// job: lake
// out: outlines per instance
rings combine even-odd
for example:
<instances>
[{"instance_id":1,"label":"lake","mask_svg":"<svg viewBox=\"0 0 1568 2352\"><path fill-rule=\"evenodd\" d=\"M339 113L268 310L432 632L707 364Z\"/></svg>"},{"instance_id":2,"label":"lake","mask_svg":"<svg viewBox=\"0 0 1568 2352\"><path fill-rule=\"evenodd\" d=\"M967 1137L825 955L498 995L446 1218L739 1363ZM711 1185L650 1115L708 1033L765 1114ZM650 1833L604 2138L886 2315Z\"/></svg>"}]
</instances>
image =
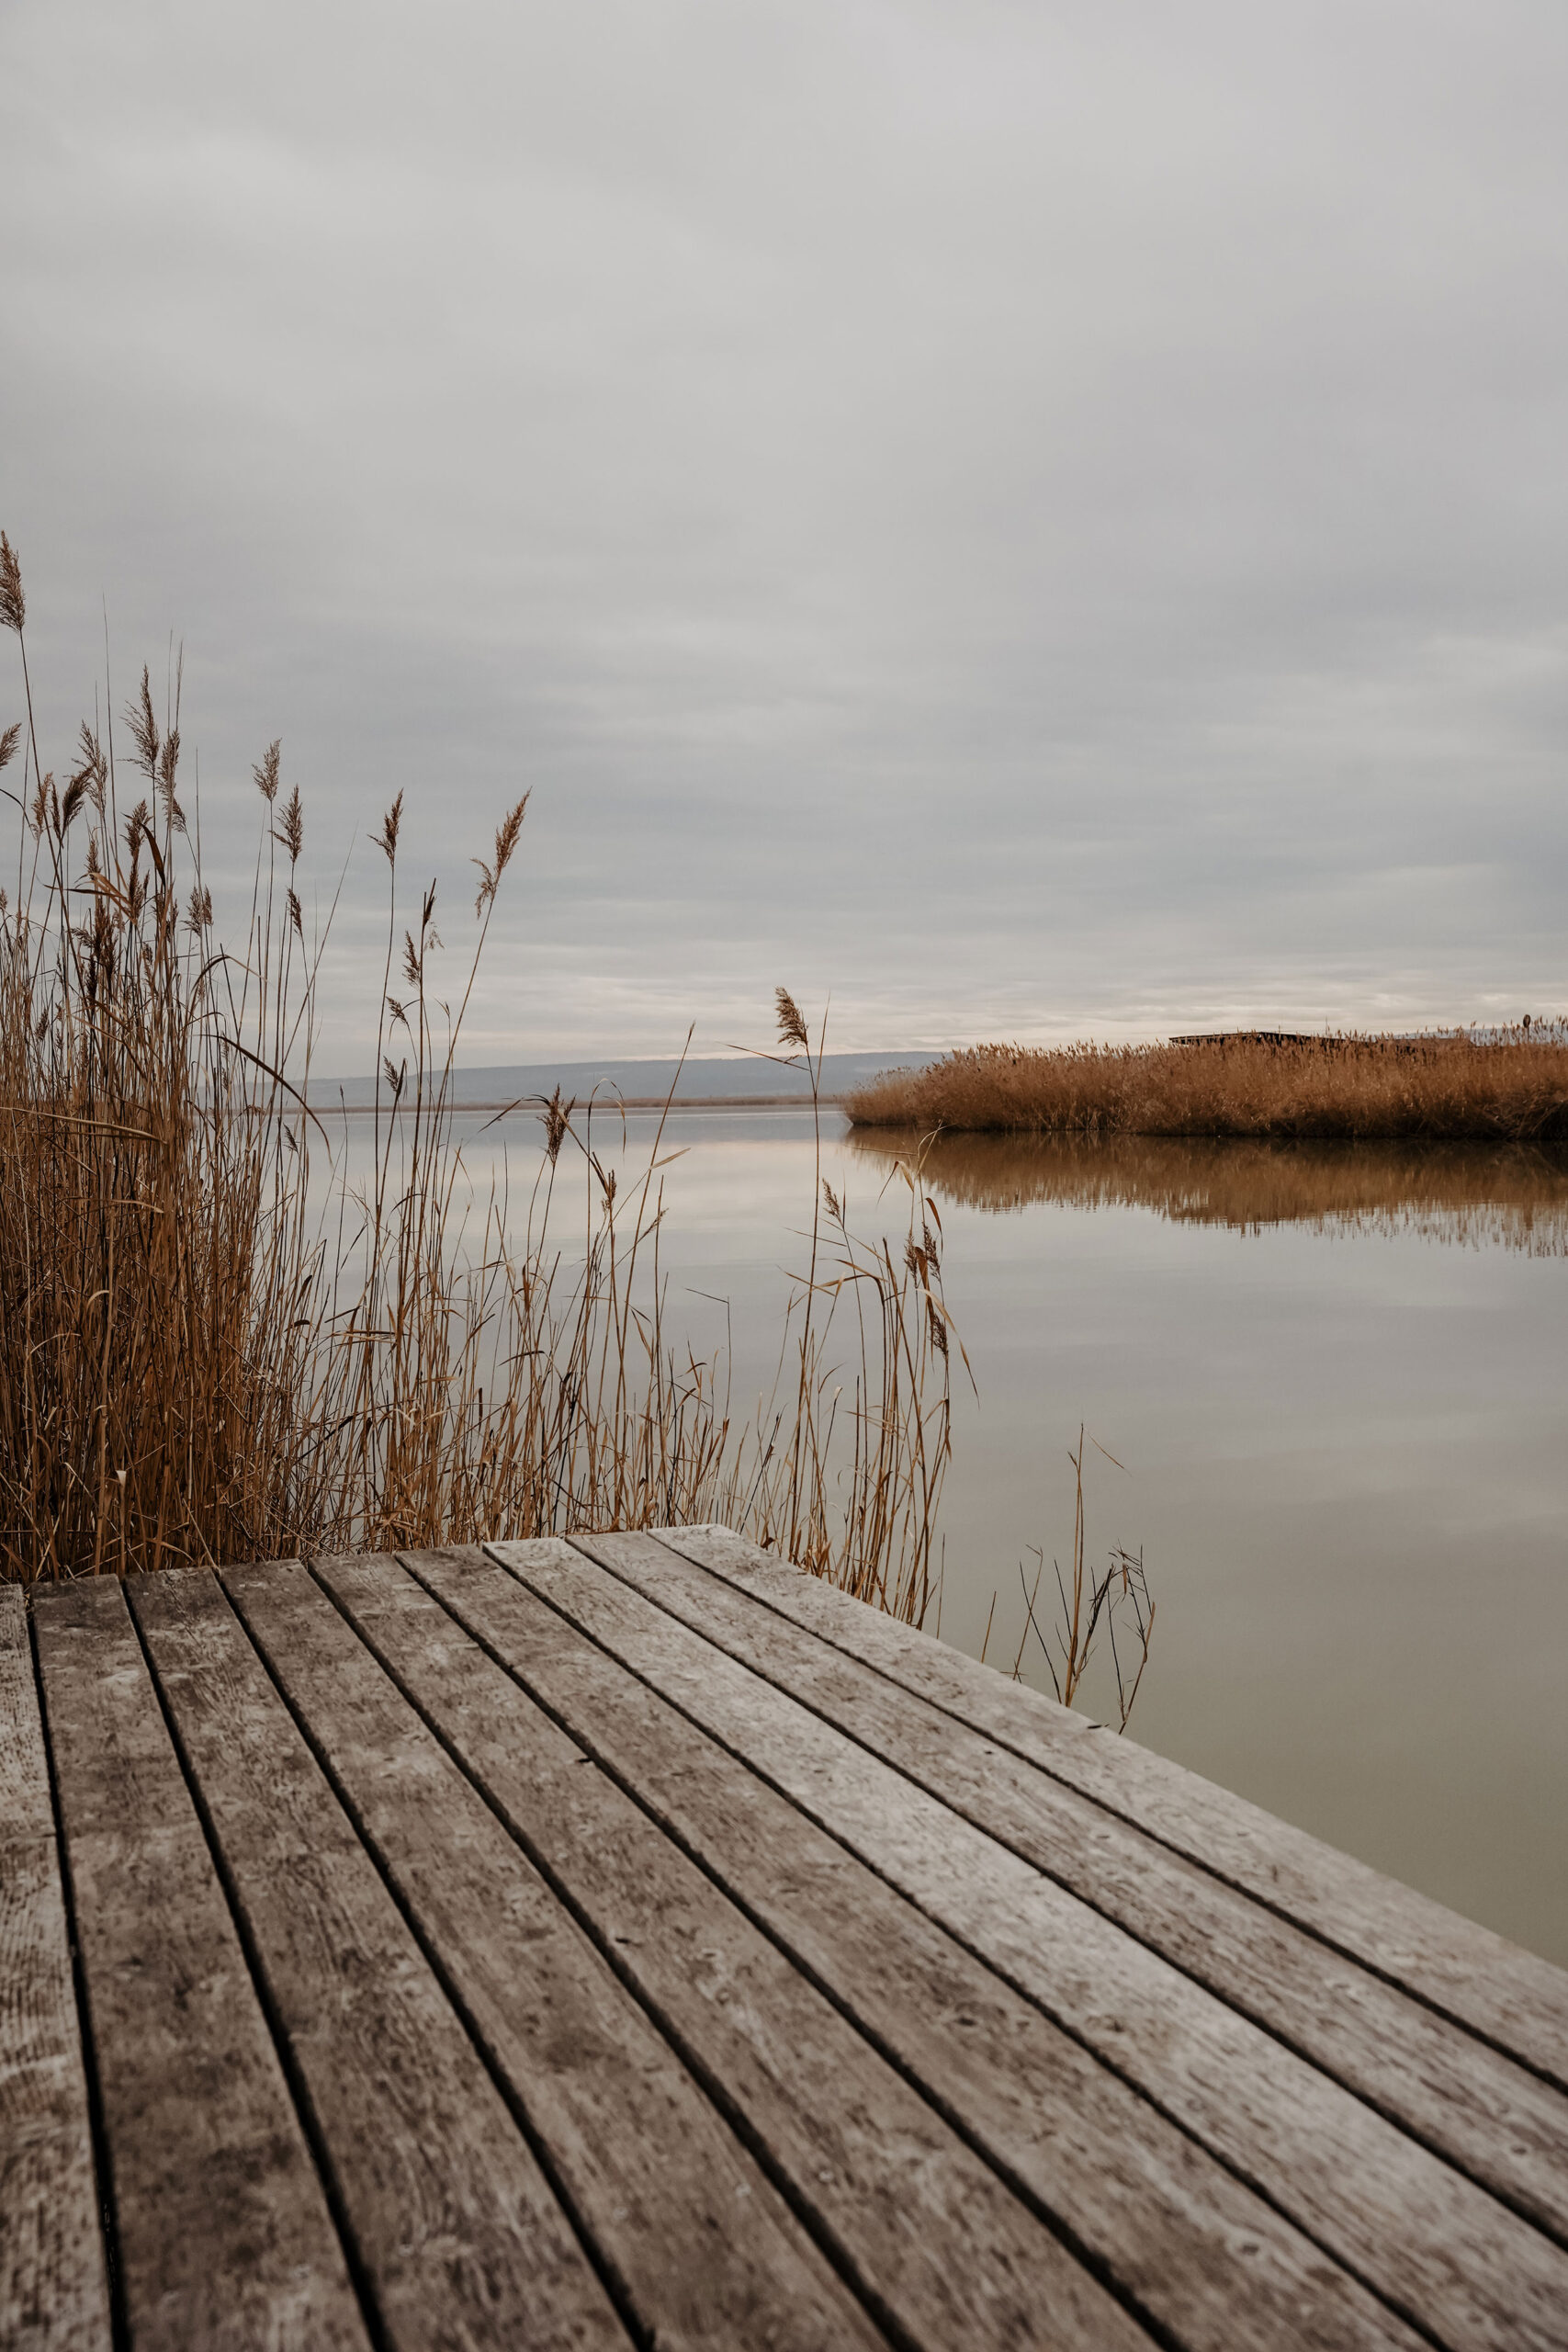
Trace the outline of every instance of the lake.
<instances>
[{"instance_id":1,"label":"lake","mask_svg":"<svg viewBox=\"0 0 1568 2352\"><path fill-rule=\"evenodd\" d=\"M1158 1619L1130 1735L1556 1961L1567 1963L1568 1622L1568 1156L1515 1148L1270 1147L1121 1138L1103 1146L950 1137L926 1170L944 1225L946 1291L979 1391L959 1395L947 1494L941 1635L976 1655L1011 1668L1024 1624L1019 1566L1070 1555L1079 1423L1123 1468L1089 1448L1085 1468L1089 1555L1141 1546ZM677 1113L668 1125L667 1320L704 1352L732 1334L738 1408L771 1383L789 1272L803 1268L813 1184L810 1114L789 1110ZM901 1183L882 1195L897 1141L847 1130L829 1112L823 1168L860 1230L902 1230ZM536 1155L536 1123L518 1114L472 1143L474 1175L504 1141L514 1185ZM625 1159L645 1157L655 1122L631 1115ZM1042 1688L1050 1680L1032 1643L1021 1670Z\"/></svg>"}]
</instances>

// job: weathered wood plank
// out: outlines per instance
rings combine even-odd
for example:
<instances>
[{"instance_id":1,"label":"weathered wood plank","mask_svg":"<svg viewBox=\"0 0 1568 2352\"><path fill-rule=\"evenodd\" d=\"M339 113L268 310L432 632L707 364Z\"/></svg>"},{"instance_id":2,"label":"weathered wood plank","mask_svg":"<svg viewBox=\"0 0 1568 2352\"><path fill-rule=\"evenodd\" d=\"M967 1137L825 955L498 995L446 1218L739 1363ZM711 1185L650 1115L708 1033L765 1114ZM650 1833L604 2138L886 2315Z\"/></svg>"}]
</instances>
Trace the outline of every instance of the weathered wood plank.
<instances>
[{"instance_id":1,"label":"weathered wood plank","mask_svg":"<svg viewBox=\"0 0 1568 2352\"><path fill-rule=\"evenodd\" d=\"M807 1704L1307 2057L1544 2227L1568 2241L1568 2096L1313 1937L975 1731L738 1589L662 1548L611 1537L595 1549L640 1589Z\"/></svg>"},{"instance_id":2,"label":"weathered wood plank","mask_svg":"<svg viewBox=\"0 0 1568 2352\"><path fill-rule=\"evenodd\" d=\"M649 1538L588 1540L631 1572L660 1578L661 1606L594 1566L532 1565L517 1547L491 1547L527 1582L759 1770L1031 1998L1082 2039L1404 2314L1454 2345L1561 2346L1562 2311L1568 2306L1568 2255L1300 2057L923 1789L670 1613L679 1588ZM788 1670L817 1697L813 1657L791 1657Z\"/></svg>"},{"instance_id":3,"label":"weathered wood plank","mask_svg":"<svg viewBox=\"0 0 1568 2352\"><path fill-rule=\"evenodd\" d=\"M363 1567L320 1561L315 1569L416 1704L458 1753L517 1840L569 1898L677 2049L730 2117L873 2312L908 2345L978 2352L1038 2343L1044 2312L1055 2346L1106 2348L1147 2343L1145 2333L976 2154L789 1962L516 1685L411 1577L397 1589ZM439 1573L442 1556L419 1555L422 1573Z\"/></svg>"},{"instance_id":4,"label":"weathered wood plank","mask_svg":"<svg viewBox=\"0 0 1568 2352\"><path fill-rule=\"evenodd\" d=\"M400 2347L625 2346L626 2332L530 2150L215 1578L207 1573L166 1573L131 1579L126 1589L184 1750L188 1757L274 2010L326 2148L359 2261L388 2333Z\"/></svg>"},{"instance_id":5,"label":"weathered wood plank","mask_svg":"<svg viewBox=\"0 0 1568 2352\"><path fill-rule=\"evenodd\" d=\"M367 2346L336 2233L118 1585L107 1578L37 1592L33 1611L109 2159L118 2271L133 2346L211 2346L218 2352Z\"/></svg>"},{"instance_id":6,"label":"weathered wood plank","mask_svg":"<svg viewBox=\"0 0 1568 2352\"><path fill-rule=\"evenodd\" d=\"M640 2324L661 2348L813 2352L824 2345L867 2348L886 2342L591 1941L318 1584L299 1565L228 1570L222 1583L290 1702L300 1713L361 1837L368 1841L551 2160L578 2217L616 2276ZM364 1562L364 1579L406 1582L394 1560Z\"/></svg>"},{"instance_id":7,"label":"weathered wood plank","mask_svg":"<svg viewBox=\"0 0 1568 2352\"><path fill-rule=\"evenodd\" d=\"M412 1567L608 1771L654 1812L713 1876L904 2072L916 2080L1027 2199L1050 2214L1165 2335L1197 2352L1228 2352L1239 2342L1348 2352L1355 2346L1416 2346L1413 2334L1257 2196L823 1831L535 1595L494 1568L415 1556Z\"/></svg>"},{"instance_id":8,"label":"weathered wood plank","mask_svg":"<svg viewBox=\"0 0 1568 2352\"><path fill-rule=\"evenodd\" d=\"M762 1553L725 1528L658 1530L660 1542L978 1731L1434 2006L1568 2088L1568 1973L1130 1740L1100 1738L1081 1715Z\"/></svg>"},{"instance_id":9,"label":"weathered wood plank","mask_svg":"<svg viewBox=\"0 0 1568 2352\"><path fill-rule=\"evenodd\" d=\"M21 1589L0 1585L0 2343L22 2352L48 2345L53 2352L108 2352L111 2324L83 2052L42 1729Z\"/></svg>"}]
</instances>

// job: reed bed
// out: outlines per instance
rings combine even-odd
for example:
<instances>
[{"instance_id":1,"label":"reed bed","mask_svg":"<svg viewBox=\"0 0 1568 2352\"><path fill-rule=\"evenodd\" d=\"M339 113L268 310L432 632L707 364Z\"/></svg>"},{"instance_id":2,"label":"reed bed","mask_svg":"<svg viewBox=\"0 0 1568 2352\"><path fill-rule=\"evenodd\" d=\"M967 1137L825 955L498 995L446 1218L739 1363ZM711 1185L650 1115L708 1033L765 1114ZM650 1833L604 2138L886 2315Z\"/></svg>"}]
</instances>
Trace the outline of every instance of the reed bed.
<instances>
[{"instance_id":1,"label":"reed bed","mask_svg":"<svg viewBox=\"0 0 1568 2352\"><path fill-rule=\"evenodd\" d=\"M1540 1142L1568 1139L1568 1023L1526 1022L1479 1042L1465 1033L1414 1038L1351 1035L1280 1041L1254 1035L1201 1042L1038 1048L987 1044L959 1050L921 1070L890 1072L846 1097L844 1108L855 1126L937 1131L1299 1138L1419 1138Z\"/></svg>"},{"instance_id":2,"label":"reed bed","mask_svg":"<svg viewBox=\"0 0 1568 2352\"><path fill-rule=\"evenodd\" d=\"M0 734L18 842L14 891L0 891L0 1576L16 1580L716 1519L911 1623L924 1620L939 1572L936 1524L951 1441L953 1336L942 1293L941 1221L914 1154L898 1164L909 1212L901 1247L853 1234L841 1204L819 1180L784 1324L773 1391L745 1414L733 1409L725 1357L697 1358L671 1329L660 1252L669 1155L660 1137L637 1172L618 1172L602 1104L540 1103L542 1151L524 1198L513 1199L504 1164L475 1191L454 1125L453 1073L479 961L524 829L525 799L506 813L479 870L470 937L453 978L443 979L435 885L407 892L400 865L400 795L376 835L388 901L371 1173L355 1181L310 1099L325 937L308 937L301 899L307 813L273 743L254 769L261 831L248 908L224 944L201 866L194 794L187 821L177 679L160 714L146 673L117 728L87 725L57 775L38 757L20 567L0 534L0 622L17 640L24 715ZM799 1008L779 991L780 1056L821 1075Z\"/></svg>"}]
</instances>

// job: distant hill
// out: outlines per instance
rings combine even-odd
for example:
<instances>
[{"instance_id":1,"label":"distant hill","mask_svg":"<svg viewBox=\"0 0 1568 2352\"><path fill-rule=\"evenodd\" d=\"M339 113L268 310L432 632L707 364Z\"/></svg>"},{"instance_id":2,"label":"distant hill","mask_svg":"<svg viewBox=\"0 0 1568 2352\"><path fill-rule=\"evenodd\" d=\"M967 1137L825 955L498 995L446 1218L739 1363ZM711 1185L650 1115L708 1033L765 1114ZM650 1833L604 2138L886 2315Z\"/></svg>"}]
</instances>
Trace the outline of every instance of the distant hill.
<instances>
[{"instance_id":1,"label":"distant hill","mask_svg":"<svg viewBox=\"0 0 1568 2352\"><path fill-rule=\"evenodd\" d=\"M682 1069L674 1058L580 1060L464 1069L455 1073L454 1102L464 1107L498 1107L515 1101L549 1097L558 1084L563 1095L583 1101L597 1089L601 1100L616 1097L632 1105L661 1104L671 1093L678 1103L736 1106L750 1102L810 1099L805 1070L750 1057L689 1058ZM833 1099L892 1069L920 1069L939 1057L934 1051L919 1050L905 1053L828 1054L821 1067L823 1097ZM320 1107L342 1102L351 1108L367 1108L375 1099L375 1079L365 1077L311 1080L310 1100Z\"/></svg>"}]
</instances>

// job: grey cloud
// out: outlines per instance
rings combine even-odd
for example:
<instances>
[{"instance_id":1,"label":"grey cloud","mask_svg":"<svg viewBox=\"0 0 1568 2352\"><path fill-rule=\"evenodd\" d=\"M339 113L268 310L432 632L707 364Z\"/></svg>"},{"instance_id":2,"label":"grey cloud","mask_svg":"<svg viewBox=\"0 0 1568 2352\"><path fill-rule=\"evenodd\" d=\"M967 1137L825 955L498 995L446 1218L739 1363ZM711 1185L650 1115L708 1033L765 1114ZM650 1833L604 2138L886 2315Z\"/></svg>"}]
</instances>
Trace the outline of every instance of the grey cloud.
<instances>
[{"instance_id":1,"label":"grey cloud","mask_svg":"<svg viewBox=\"0 0 1568 2352\"><path fill-rule=\"evenodd\" d=\"M842 1046L1162 1027L1224 1013L1360 1020L1464 1017L1562 1001L1568 506L1561 443L1568 363L1568 18L1550 4L1014 7L999 5L137 8L14 0L0 24L9 183L0 305L0 514L25 557L50 728L62 741L101 663L101 593L121 676L182 635L209 852L230 879L243 870L250 758L281 731L324 880L405 787L414 865L440 866L456 896L505 797L535 786L523 871L476 1019L473 1058L669 1047L694 1017L709 1041L763 1028L773 979L836 995ZM355 1066L374 999L375 863L355 855L332 957L339 1066Z\"/></svg>"}]
</instances>

